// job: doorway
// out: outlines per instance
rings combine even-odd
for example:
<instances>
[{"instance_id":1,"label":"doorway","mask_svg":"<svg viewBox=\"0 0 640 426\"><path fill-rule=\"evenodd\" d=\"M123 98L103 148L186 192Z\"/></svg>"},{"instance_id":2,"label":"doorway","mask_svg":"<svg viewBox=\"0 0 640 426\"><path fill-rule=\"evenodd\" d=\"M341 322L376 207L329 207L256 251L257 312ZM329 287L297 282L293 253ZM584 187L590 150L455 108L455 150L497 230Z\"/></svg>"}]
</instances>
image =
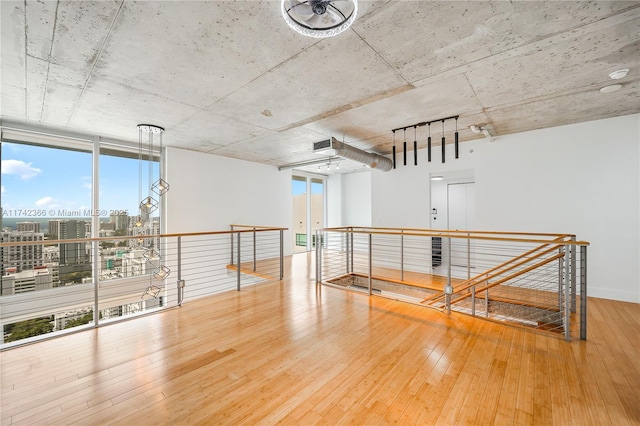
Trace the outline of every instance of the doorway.
<instances>
[{"instance_id":1,"label":"doorway","mask_svg":"<svg viewBox=\"0 0 640 426\"><path fill-rule=\"evenodd\" d=\"M440 173L436 176L431 176L430 184L431 204L431 229L440 230L475 230L475 193L474 174L473 170L464 170ZM470 272L469 264L471 260L469 254L473 252L472 243L465 239L447 238L432 237L432 269L434 274L446 276L451 267L451 275L460 278L466 278Z\"/></svg>"},{"instance_id":2,"label":"doorway","mask_svg":"<svg viewBox=\"0 0 640 426\"><path fill-rule=\"evenodd\" d=\"M299 175L292 175L292 182L293 218L292 230L293 240L293 252L297 253L311 250L315 248L315 230L320 229L325 227L325 210L326 186L324 177L318 177Z\"/></svg>"}]
</instances>

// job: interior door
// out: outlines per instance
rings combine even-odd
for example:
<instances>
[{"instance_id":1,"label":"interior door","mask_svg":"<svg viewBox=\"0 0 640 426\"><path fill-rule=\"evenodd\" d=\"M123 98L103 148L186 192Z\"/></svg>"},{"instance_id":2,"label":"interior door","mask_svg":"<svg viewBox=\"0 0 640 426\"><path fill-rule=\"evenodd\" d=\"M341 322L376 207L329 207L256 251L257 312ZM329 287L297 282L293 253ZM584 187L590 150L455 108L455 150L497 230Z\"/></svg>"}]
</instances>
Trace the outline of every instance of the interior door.
<instances>
[{"instance_id":1,"label":"interior door","mask_svg":"<svg viewBox=\"0 0 640 426\"><path fill-rule=\"evenodd\" d=\"M453 230L475 230L475 188L474 183L452 183L447 185L447 201L448 205L447 210L448 229ZM451 266L457 268L463 268L469 274L473 266L474 250L474 242L464 239L452 239L451 244ZM469 270L466 269L469 264Z\"/></svg>"},{"instance_id":2,"label":"interior door","mask_svg":"<svg viewBox=\"0 0 640 426\"><path fill-rule=\"evenodd\" d=\"M447 188L448 194L448 224L447 228L453 230L473 230L475 227L475 191L474 182L469 183L458 183L448 184Z\"/></svg>"}]
</instances>

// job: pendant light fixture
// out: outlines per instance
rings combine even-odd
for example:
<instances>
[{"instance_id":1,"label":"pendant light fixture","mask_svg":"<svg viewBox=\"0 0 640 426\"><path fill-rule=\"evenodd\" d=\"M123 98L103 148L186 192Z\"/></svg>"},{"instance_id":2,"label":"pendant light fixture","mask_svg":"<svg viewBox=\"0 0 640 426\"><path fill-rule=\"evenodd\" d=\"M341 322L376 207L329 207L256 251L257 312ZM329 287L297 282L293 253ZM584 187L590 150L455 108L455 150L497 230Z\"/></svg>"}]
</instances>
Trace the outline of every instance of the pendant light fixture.
<instances>
[{"instance_id":1,"label":"pendant light fixture","mask_svg":"<svg viewBox=\"0 0 640 426\"><path fill-rule=\"evenodd\" d=\"M442 124L441 151L441 159L442 163L446 163L446 142L445 121L452 120L456 120L454 137L455 157L457 160L459 157L459 144L458 121L459 115L422 122L403 127L397 128L392 130L393 134L393 169L396 165L396 142L395 137L396 131L403 130L404 134L403 143L403 153L404 165L407 166L407 150L406 129L413 127L414 131L413 152L414 150L414 165L418 165L418 159L417 128L423 126L428 126L427 147L427 161L432 162L432 147L431 124L441 122Z\"/></svg>"},{"instance_id":2,"label":"pendant light fixture","mask_svg":"<svg viewBox=\"0 0 640 426\"><path fill-rule=\"evenodd\" d=\"M396 169L396 139L395 141L396 130L393 130L393 144L392 155L393 165L393 169Z\"/></svg>"},{"instance_id":3,"label":"pendant light fixture","mask_svg":"<svg viewBox=\"0 0 640 426\"><path fill-rule=\"evenodd\" d=\"M445 156L446 158L445 152L446 142L445 135L444 124L445 120L443 118L442 123L442 132L441 147L442 159L442 163L445 163Z\"/></svg>"},{"instance_id":4,"label":"pendant light fixture","mask_svg":"<svg viewBox=\"0 0 640 426\"><path fill-rule=\"evenodd\" d=\"M430 129L431 123L428 123L428 144L427 142L428 148L428 162L431 162L431 158L432 142L430 131Z\"/></svg>"},{"instance_id":5,"label":"pendant light fixture","mask_svg":"<svg viewBox=\"0 0 640 426\"><path fill-rule=\"evenodd\" d=\"M459 157L459 141L458 126L457 128L458 123L458 119L456 116L455 121L456 130L454 136L455 137L454 141L454 145L455 157L457 160Z\"/></svg>"},{"instance_id":6,"label":"pendant light fixture","mask_svg":"<svg viewBox=\"0 0 640 426\"><path fill-rule=\"evenodd\" d=\"M136 225L138 235L145 235L149 237L154 235L154 229L152 213L158 210L159 202L153 197L152 192L162 197L169 189L169 185L162 177L160 173L155 183L153 173L155 139L158 139L158 146L162 155L162 136L164 128L148 124L138 124L139 134L139 199L141 199L139 206L140 213L136 219ZM150 275L150 282L141 297L143 299L149 297L157 298L162 289L153 283L153 279L163 280L170 275L170 268L162 264L163 259L160 252L160 247L154 247L154 238L138 238L139 245L145 248L142 256L153 271ZM147 196L142 199L143 173L143 143L146 138L147 144L147 159L149 191Z\"/></svg>"},{"instance_id":7,"label":"pendant light fixture","mask_svg":"<svg viewBox=\"0 0 640 426\"><path fill-rule=\"evenodd\" d=\"M406 166L407 164L407 151L406 132L406 127L404 130L403 155L403 165Z\"/></svg>"},{"instance_id":8,"label":"pendant light fixture","mask_svg":"<svg viewBox=\"0 0 640 426\"><path fill-rule=\"evenodd\" d=\"M414 164L416 167L418 163L417 156L417 126L414 126L414 144L413 148L414 154Z\"/></svg>"},{"instance_id":9,"label":"pendant light fixture","mask_svg":"<svg viewBox=\"0 0 640 426\"><path fill-rule=\"evenodd\" d=\"M162 173L160 168L158 180L153 183L151 188L153 192L160 196L164 195L168 191L170 186L162 177ZM160 156L163 153L162 136L164 129L162 129L158 134Z\"/></svg>"}]
</instances>

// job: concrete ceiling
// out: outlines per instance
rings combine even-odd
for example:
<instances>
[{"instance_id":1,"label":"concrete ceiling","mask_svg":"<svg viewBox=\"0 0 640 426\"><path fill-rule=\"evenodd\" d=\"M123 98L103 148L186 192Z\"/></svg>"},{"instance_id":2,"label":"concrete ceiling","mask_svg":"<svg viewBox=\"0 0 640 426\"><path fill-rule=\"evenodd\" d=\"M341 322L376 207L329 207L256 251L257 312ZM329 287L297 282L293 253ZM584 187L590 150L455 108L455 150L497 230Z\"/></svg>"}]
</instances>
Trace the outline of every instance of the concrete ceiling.
<instances>
[{"instance_id":1,"label":"concrete ceiling","mask_svg":"<svg viewBox=\"0 0 640 426\"><path fill-rule=\"evenodd\" d=\"M351 29L330 39L311 39L290 30L280 15L280 1L1 1L1 114L2 123L45 127L138 142L138 123L152 123L166 128L163 144L278 166L315 159L311 143L334 136L355 147L384 154L392 152L392 129L459 114L460 141L480 138L468 129L471 124L489 126L494 136L640 112L640 1L359 1L359 15ZM608 74L622 68L631 69L627 77L613 82ZM616 82L623 85L619 91L603 94L598 89ZM419 148L426 146L425 127L418 130Z\"/></svg>"}]
</instances>

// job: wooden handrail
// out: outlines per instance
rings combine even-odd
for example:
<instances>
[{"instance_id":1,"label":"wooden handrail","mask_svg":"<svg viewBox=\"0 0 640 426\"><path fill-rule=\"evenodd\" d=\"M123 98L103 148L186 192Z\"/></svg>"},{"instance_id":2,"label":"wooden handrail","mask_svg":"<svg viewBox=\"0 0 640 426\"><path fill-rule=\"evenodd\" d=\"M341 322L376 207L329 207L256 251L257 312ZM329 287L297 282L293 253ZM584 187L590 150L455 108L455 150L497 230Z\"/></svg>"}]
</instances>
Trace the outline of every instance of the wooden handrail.
<instances>
[{"instance_id":1,"label":"wooden handrail","mask_svg":"<svg viewBox=\"0 0 640 426\"><path fill-rule=\"evenodd\" d=\"M438 231L424 230L421 232L394 232L372 231L366 229L376 229L363 227L358 229L336 228L324 228L319 231L348 233L355 234L387 235L408 236L433 237L492 241L515 242L540 244L551 243L558 243L562 240L562 244L580 246L588 246L590 243L583 241L572 241L573 235L567 234L527 234L523 233L522 235L538 235L556 237L553 239L513 238L473 235L473 231ZM514 235L517 233L504 233L504 235ZM485 234L501 234L488 232Z\"/></svg>"},{"instance_id":2,"label":"wooden handrail","mask_svg":"<svg viewBox=\"0 0 640 426\"><path fill-rule=\"evenodd\" d=\"M265 226L251 225L233 224L228 225L231 227L237 227L255 229L257 230L262 229L267 229L272 230L276 229L281 230L288 230L288 228L284 228L275 226Z\"/></svg>"},{"instance_id":3,"label":"wooden handrail","mask_svg":"<svg viewBox=\"0 0 640 426\"><path fill-rule=\"evenodd\" d=\"M532 257L528 258L521 262L513 263L549 245L548 244L544 244L507 261L475 276L457 285L452 294L457 294L476 285L480 282L495 278L504 273L529 262L534 259L539 258L557 249L559 245L564 245L559 243L558 244L547 249L539 253ZM423 300L419 303L434 302L445 297L444 293L439 293Z\"/></svg>"},{"instance_id":4,"label":"wooden handrail","mask_svg":"<svg viewBox=\"0 0 640 426\"><path fill-rule=\"evenodd\" d=\"M518 277L519 276L538 268L543 266L551 262L559 259L565 256L563 253L558 253L558 254L539 262L524 269L516 272L508 276L494 282L490 283L483 287L476 289L476 294L483 292L503 283ZM460 296L456 301L457 302L471 296L472 294L468 293Z\"/></svg>"},{"instance_id":5,"label":"wooden handrail","mask_svg":"<svg viewBox=\"0 0 640 426\"><path fill-rule=\"evenodd\" d=\"M20 242L0 243L0 247L31 245L67 244L70 243L84 243L96 241L118 241L130 239L149 239L173 237L187 237L228 234L275 231L281 231L288 230L288 228L280 228L276 227L272 228L255 226L256 229L214 231L183 233L159 234L151 235L129 236L100 237L96 238L71 239L59 240L43 240Z\"/></svg>"},{"instance_id":6,"label":"wooden handrail","mask_svg":"<svg viewBox=\"0 0 640 426\"><path fill-rule=\"evenodd\" d=\"M396 230L402 231L406 230L415 231L436 232L457 233L493 234L500 235L531 235L563 237L575 237L575 234L542 233L520 232L516 231L512 232L508 231L491 231L469 230L448 230L438 229L416 228L381 227L353 226L345 226L341 227L324 228L321 230L342 230L350 228L381 230Z\"/></svg>"}]
</instances>

